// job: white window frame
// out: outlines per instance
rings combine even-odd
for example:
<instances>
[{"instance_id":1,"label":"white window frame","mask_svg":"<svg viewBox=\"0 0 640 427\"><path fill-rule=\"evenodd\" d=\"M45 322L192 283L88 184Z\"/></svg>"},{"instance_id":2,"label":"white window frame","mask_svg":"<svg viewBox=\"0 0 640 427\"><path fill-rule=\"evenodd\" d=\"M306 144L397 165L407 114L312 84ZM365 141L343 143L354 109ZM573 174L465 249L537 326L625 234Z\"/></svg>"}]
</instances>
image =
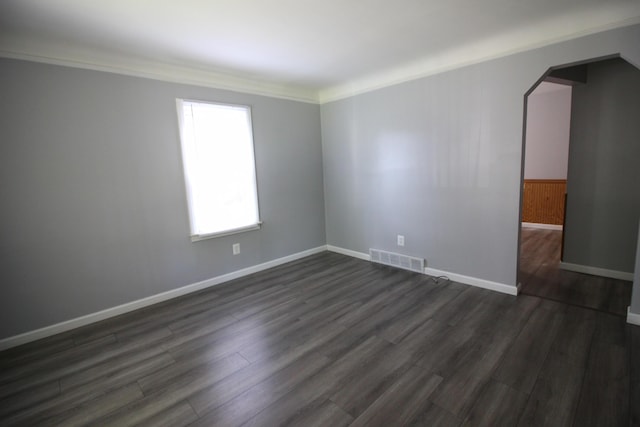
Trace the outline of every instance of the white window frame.
<instances>
[{"instance_id":1,"label":"white window frame","mask_svg":"<svg viewBox=\"0 0 640 427\"><path fill-rule=\"evenodd\" d=\"M251 113L251 107L246 105L223 103L181 98L177 98L176 102L180 135L180 142L183 164L183 176L185 183L190 229L190 236L192 241L196 241L235 234L259 229L262 223L260 219L255 154ZM252 174L251 178L253 193L253 207L255 207L255 219L236 227L207 232L202 232L197 225L201 222L196 218L199 214L196 210L196 194L202 195L202 191L197 191L195 186L200 185L198 175L203 176L199 172L202 167L203 157L197 155L197 143L194 138L185 137L189 132L185 132L187 124L185 122L184 110L185 104L199 104L217 106L227 109L240 109L246 113L249 148L249 155L252 166ZM195 129L190 133L195 135ZM195 126L195 121L191 124ZM249 216L253 215L252 211Z\"/></svg>"}]
</instances>

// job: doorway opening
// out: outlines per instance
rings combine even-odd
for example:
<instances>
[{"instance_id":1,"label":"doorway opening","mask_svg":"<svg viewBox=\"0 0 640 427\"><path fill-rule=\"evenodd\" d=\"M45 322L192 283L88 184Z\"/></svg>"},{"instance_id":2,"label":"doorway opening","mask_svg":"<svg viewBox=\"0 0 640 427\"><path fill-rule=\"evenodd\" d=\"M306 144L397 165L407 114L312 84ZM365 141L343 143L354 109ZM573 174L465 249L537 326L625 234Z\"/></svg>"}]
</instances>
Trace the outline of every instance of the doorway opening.
<instances>
[{"instance_id":1,"label":"doorway opening","mask_svg":"<svg viewBox=\"0 0 640 427\"><path fill-rule=\"evenodd\" d=\"M523 145L518 270L518 280L521 293L625 316L630 302L640 213L640 193L636 190L640 178L640 169L636 165L640 152L640 100L631 93L640 93L640 70L617 56L552 67L525 94L525 128L523 132Z\"/></svg>"}]
</instances>

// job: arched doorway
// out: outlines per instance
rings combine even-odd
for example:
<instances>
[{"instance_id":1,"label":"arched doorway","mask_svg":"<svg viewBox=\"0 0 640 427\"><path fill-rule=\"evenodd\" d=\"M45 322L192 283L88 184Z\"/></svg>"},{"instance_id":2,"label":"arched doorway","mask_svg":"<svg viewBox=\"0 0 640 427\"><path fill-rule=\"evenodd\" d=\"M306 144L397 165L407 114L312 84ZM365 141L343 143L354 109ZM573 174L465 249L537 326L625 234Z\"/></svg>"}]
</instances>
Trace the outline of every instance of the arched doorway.
<instances>
[{"instance_id":1,"label":"arched doorway","mask_svg":"<svg viewBox=\"0 0 640 427\"><path fill-rule=\"evenodd\" d=\"M532 92L543 82L559 83L572 87L570 138L566 190L566 201L563 205L564 230L536 230L520 229L518 278L522 293L613 313L624 316L630 303L640 212L640 193L637 189L640 182L640 169L636 164L640 156L640 100L632 93L640 93L640 70L619 57L615 56L550 68L525 95L525 118ZM521 190L522 211L521 224L530 202L525 199L524 172ZM526 168L527 132L525 127L523 146L523 167ZM555 198L542 193L542 197Z\"/></svg>"}]
</instances>

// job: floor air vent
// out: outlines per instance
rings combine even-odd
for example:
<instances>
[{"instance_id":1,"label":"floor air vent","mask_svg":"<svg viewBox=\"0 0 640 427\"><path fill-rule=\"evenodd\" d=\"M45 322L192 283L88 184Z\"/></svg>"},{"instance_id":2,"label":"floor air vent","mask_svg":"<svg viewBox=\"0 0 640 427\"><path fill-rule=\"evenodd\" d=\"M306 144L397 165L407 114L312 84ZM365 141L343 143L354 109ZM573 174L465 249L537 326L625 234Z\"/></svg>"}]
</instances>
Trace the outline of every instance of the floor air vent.
<instances>
[{"instance_id":1,"label":"floor air vent","mask_svg":"<svg viewBox=\"0 0 640 427\"><path fill-rule=\"evenodd\" d=\"M370 260L373 262L421 273L424 273L424 259L404 255L375 249L370 249Z\"/></svg>"}]
</instances>

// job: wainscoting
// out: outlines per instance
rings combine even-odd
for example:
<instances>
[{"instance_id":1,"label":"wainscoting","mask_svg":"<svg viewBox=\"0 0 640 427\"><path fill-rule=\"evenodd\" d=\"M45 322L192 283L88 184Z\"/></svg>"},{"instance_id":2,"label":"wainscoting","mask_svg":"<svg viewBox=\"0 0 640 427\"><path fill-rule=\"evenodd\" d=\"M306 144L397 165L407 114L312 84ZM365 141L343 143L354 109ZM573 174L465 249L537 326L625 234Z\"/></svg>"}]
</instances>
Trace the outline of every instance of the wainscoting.
<instances>
[{"instance_id":1,"label":"wainscoting","mask_svg":"<svg viewBox=\"0 0 640 427\"><path fill-rule=\"evenodd\" d=\"M566 185L566 180L542 180L538 179L534 180L524 179L523 204L523 214L522 221L530 223L562 225L564 221L564 216Z\"/></svg>"}]
</instances>

